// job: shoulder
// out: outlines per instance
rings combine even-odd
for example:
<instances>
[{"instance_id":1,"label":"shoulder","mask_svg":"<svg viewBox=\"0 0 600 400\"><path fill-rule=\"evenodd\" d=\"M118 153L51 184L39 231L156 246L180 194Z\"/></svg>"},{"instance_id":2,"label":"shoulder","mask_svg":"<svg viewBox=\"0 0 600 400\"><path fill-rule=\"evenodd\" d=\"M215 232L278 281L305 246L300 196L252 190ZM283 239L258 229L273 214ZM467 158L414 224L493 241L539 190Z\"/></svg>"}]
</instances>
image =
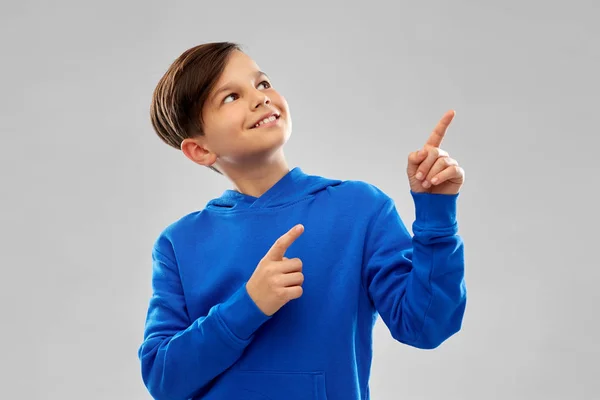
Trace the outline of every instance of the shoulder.
<instances>
[{"instance_id":1,"label":"shoulder","mask_svg":"<svg viewBox=\"0 0 600 400\"><path fill-rule=\"evenodd\" d=\"M162 255L173 258L175 257L174 244L186 239L190 237L192 232L197 232L205 213L204 210L193 211L180 217L174 221L166 225L159 233L153 244L153 251L162 253Z\"/></svg>"},{"instance_id":2,"label":"shoulder","mask_svg":"<svg viewBox=\"0 0 600 400\"><path fill-rule=\"evenodd\" d=\"M316 206L326 208L331 212L346 216L351 215L355 221L359 221L365 218L370 221L375 218L384 210L394 208L395 204L394 200L380 187L368 181L356 179L344 179L324 178L337 183L327 187L319 196L323 201L315 203Z\"/></svg>"},{"instance_id":3,"label":"shoulder","mask_svg":"<svg viewBox=\"0 0 600 400\"><path fill-rule=\"evenodd\" d=\"M382 205L393 200L391 198L384 190L374 184L361 180L354 180L351 179L347 180L341 180L339 184L331 189L342 197L344 201L350 201L362 203L367 202L372 205L378 204Z\"/></svg>"},{"instance_id":4,"label":"shoulder","mask_svg":"<svg viewBox=\"0 0 600 400\"><path fill-rule=\"evenodd\" d=\"M319 174L307 174L306 185L314 187L313 193L326 194L335 203L342 203L347 204L358 203L364 206L366 201L371 205L381 204L382 205L392 200L390 196L379 187L367 181L355 179L345 179L337 177L326 176Z\"/></svg>"}]
</instances>

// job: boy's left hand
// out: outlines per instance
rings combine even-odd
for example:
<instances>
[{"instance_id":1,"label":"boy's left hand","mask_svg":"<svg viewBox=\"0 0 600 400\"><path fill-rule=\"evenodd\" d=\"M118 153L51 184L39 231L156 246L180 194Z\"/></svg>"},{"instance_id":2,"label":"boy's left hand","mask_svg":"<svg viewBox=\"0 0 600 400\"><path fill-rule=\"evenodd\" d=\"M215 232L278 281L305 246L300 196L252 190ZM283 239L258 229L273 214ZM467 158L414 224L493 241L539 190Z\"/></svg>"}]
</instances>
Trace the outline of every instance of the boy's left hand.
<instances>
[{"instance_id":1,"label":"boy's left hand","mask_svg":"<svg viewBox=\"0 0 600 400\"><path fill-rule=\"evenodd\" d=\"M452 110L444 115L431 134L423 148L418 151L410 153L408 160L407 173L411 190L415 192L423 192L437 194L445 194L452 195L458 193L464 181L465 174L463 169L459 166L457 161L449 157L448 153L439 147L448 128L456 113Z\"/></svg>"}]
</instances>

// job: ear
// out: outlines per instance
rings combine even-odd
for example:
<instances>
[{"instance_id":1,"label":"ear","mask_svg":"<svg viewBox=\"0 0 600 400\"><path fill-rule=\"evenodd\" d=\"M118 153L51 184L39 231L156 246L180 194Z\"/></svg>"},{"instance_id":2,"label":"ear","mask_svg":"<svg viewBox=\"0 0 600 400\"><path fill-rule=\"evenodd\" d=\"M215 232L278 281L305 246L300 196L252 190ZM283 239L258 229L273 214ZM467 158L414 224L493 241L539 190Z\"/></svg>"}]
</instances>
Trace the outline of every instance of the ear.
<instances>
[{"instance_id":1,"label":"ear","mask_svg":"<svg viewBox=\"0 0 600 400\"><path fill-rule=\"evenodd\" d=\"M187 138L182 141L181 146L181 150L187 158L196 163L203 166L210 167L215 163L217 159L217 155L209 150L198 138Z\"/></svg>"}]
</instances>

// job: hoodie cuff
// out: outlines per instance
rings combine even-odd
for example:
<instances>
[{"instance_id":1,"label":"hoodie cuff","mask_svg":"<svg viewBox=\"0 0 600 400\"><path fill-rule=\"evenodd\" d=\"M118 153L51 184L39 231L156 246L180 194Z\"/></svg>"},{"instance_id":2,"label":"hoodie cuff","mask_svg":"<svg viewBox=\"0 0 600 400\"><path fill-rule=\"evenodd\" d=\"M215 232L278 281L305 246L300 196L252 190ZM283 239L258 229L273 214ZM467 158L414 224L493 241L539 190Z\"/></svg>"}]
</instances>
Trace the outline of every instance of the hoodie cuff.
<instances>
[{"instance_id":1,"label":"hoodie cuff","mask_svg":"<svg viewBox=\"0 0 600 400\"><path fill-rule=\"evenodd\" d=\"M459 193L453 195L425 193L419 193L411 191L412 196L415 204L415 225L422 229L435 228L448 228L456 226L457 222L457 201Z\"/></svg>"},{"instance_id":2,"label":"hoodie cuff","mask_svg":"<svg viewBox=\"0 0 600 400\"><path fill-rule=\"evenodd\" d=\"M217 312L223 322L232 334L240 340L245 341L249 339L260 326L271 318L263 313L254 302L249 295L246 288L246 284L244 284L225 302L219 305Z\"/></svg>"}]
</instances>

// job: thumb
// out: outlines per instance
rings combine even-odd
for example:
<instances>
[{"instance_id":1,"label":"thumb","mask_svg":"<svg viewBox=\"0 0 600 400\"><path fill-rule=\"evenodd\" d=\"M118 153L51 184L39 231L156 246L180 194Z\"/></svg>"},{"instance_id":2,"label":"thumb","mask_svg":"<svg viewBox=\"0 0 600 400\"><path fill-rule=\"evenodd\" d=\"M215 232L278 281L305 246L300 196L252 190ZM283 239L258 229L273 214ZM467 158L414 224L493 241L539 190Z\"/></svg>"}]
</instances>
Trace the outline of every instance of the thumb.
<instances>
[{"instance_id":1,"label":"thumb","mask_svg":"<svg viewBox=\"0 0 600 400\"><path fill-rule=\"evenodd\" d=\"M427 149L421 149L410 153L408 157L407 170L408 177L411 178L415 176L420 165L427 157Z\"/></svg>"}]
</instances>

